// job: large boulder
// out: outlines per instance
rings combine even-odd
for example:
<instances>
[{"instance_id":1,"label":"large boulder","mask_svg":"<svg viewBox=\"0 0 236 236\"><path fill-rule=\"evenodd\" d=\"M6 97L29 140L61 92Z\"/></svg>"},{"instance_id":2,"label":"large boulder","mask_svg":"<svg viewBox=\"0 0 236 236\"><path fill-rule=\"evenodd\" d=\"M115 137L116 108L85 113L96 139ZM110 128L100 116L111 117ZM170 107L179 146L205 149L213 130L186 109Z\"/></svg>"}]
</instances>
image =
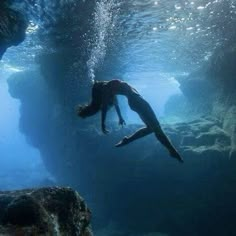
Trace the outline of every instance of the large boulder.
<instances>
[{"instance_id":1,"label":"large boulder","mask_svg":"<svg viewBox=\"0 0 236 236\"><path fill-rule=\"evenodd\" d=\"M69 188L50 187L52 188L31 189L14 191L0 192L0 235L58 235L91 236L92 234L89 227L91 214L84 201L78 193Z\"/></svg>"},{"instance_id":2,"label":"large boulder","mask_svg":"<svg viewBox=\"0 0 236 236\"><path fill-rule=\"evenodd\" d=\"M15 46L21 43L25 38L25 33L27 26L27 22L24 16L19 12L8 7L7 6L6 1L4 1L0 3L0 60L7 49L8 47Z\"/></svg>"}]
</instances>

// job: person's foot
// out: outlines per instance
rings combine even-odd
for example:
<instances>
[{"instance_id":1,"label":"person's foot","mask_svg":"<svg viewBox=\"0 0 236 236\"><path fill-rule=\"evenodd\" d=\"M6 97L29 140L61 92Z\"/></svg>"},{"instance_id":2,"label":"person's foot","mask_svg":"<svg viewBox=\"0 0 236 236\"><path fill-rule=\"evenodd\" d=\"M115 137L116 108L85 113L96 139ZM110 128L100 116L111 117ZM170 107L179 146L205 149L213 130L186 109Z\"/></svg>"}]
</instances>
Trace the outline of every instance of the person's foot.
<instances>
[{"instance_id":1,"label":"person's foot","mask_svg":"<svg viewBox=\"0 0 236 236\"><path fill-rule=\"evenodd\" d=\"M125 136L122 140L115 145L116 147L120 147L125 145L128 144L128 137Z\"/></svg>"},{"instance_id":2,"label":"person's foot","mask_svg":"<svg viewBox=\"0 0 236 236\"><path fill-rule=\"evenodd\" d=\"M174 151L170 152L170 156L177 159L179 162L183 163L184 161L182 157L180 155L175 149Z\"/></svg>"}]
</instances>

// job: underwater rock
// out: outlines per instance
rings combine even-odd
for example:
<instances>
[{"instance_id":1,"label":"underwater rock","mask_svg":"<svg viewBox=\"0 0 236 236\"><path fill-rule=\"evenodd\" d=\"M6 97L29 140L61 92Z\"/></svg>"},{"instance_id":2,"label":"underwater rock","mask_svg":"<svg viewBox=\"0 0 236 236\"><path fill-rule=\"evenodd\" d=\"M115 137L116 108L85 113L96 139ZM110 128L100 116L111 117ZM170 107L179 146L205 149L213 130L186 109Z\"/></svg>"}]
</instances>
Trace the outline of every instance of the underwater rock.
<instances>
[{"instance_id":1,"label":"underwater rock","mask_svg":"<svg viewBox=\"0 0 236 236\"><path fill-rule=\"evenodd\" d=\"M186 97L191 103L190 106L194 106L197 111L202 110L209 113L209 112L214 114L220 116L223 114L215 113L216 110L219 110L219 107L223 107L225 109L230 109L231 107L236 105L236 79L235 81L236 70L235 66L236 60L236 53L235 34L233 33L230 41L223 44L217 49L213 53L209 60L199 69L195 71L184 79L178 81L181 85L180 88Z\"/></svg>"},{"instance_id":2,"label":"underwater rock","mask_svg":"<svg viewBox=\"0 0 236 236\"><path fill-rule=\"evenodd\" d=\"M235 34L233 33L230 41L221 45L220 47L216 49L208 60L199 68L185 76L177 76L176 79L178 80L183 96L178 95L178 96L171 97L167 103L166 110L166 114L171 115L176 111L178 115L185 117L186 114L192 114L196 115L203 114L211 114L219 117L223 114L233 106L236 105L236 79L235 81L236 70L235 66L236 60L236 53ZM224 111L220 114L219 110L223 107ZM177 99L179 100L173 103Z\"/></svg>"},{"instance_id":3,"label":"underwater rock","mask_svg":"<svg viewBox=\"0 0 236 236\"><path fill-rule=\"evenodd\" d=\"M47 188L31 189L12 191L0 192L0 234L3 235L66 235L91 236L92 234L89 227L91 214L84 201L77 192L74 191L70 188L49 187Z\"/></svg>"},{"instance_id":4,"label":"underwater rock","mask_svg":"<svg viewBox=\"0 0 236 236\"><path fill-rule=\"evenodd\" d=\"M21 101L21 111L20 127L30 143L39 150L46 167L60 185L70 184L74 189L79 189L95 214L96 224L103 228L111 219L128 230L132 229L138 233L143 232L165 232L170 235L174 235L181 227L181 235L193 235L193 230L200 235L213 235L219 233L226 235L235 226L235 221L228 221L213 227L205 222L205 215L211 214L211 222L215 221L217 217L227 214L236 196L236 191L234 187L236 179L235 173L236 159L235 152L232 152L232 136L229 131L233 128L226 123L226 119L230 125L235 113L231 111L225 117L225 121L208 116L202 117L191 121L172 124L162 124L163 128L185 160L185 164L180 164L174 159L169 156L167 150L156 140L155 136L151 135L121 148L114 147L115 144L125 136L140 128L140 125L128 125L121 130L114 122L106 124L111 130L110 135L103 135L100 129L100 117L96 116L84 120L78 119L73 107L60 104L54 93L50 93L51 86L47 84L43 77L31 72L16 73L9 80L9 91L13 96ZM223 192L225 200L220 207L217 195L220 199ZM236 208L231 211L233 220L236 216ZM211 205L211 210L205 207ZM219 207L222 213L218 213Z\"/></svg>"},{"instance_id":5,"label":"underwater rock","mask_svg":"<svg viewBox=\"0 0 236 236\"><path fill-rule=\"evenodd\" d=\"M224 112L223 123L223 127L229 134L231 138L231 145L230 158L234 156L236 156L235 153L236 155L236 106L231 106L225 114Z\"/></svg>"},{"instance_id":6,"label":"underwater rock","mask_svg":"<svg viewBox=\"0 0 236 236\"><path fill-rule=\"evenodd\" d=\"M188 122L163 126L169 137L183 156L185 163L181 165L175 160L168 156L168 152L162 147L152 135L122 148L118 149L113 146L125 135L130 134L141 126L135 125L129 125L120 131L116 125L111 125L112 131L107 137L99 131L100 124L96 116L85 121L78 120L73 109L76 102L88 101L87 88L82 83L87 81L88 70L87 65L91 51L87 48L88 43L97 47L97 42L92 40L94 32L92 25L87 19L93 19L94 6L97 1L78 1L73 8L74 1L55 1L54 11L44 12L48 4L42 1L42 18L47 17L57 21L45 21L45 27L39 38L46 41L45 48L50 49L36 58L40 66L41 76L37 76L31 72L18 74L9 81L9 89L12 95L21 101L21 110L20 128L30 143L39 150L46 167L56 178L59 183L68 183L77 189L81 190L96 214L96 223L103 227L111 219L130 230L150 232L165 232L169 235L197 235L232 235L235 230L235 224L234 220L236 216L235 201L236 196L235 181L236 151L232 148L236 138L232 134L236 132L231 125L235 117L234 112L228 111L224 119L219 120L211 118L211 111L214 107L214 102L222 87L221 83L235 91L234 82L234 59L234 53L229 53L228 61L222 54L212 66L206 65L211 69L190 74L188 78L180 81L181 88L185 96L175 100L169 110L173 111L173 107L177 102L181 105L176 113L186 114L190 113L197 114L207 112L208 117ZM25 201L30 201L29 214L37 207L38 211L31 220L38 222L38 215L47 214L30 198L21 198L15 202L19 202L24 206ZM114 59L110 56L104 59L112 63L106 63L108 77L114 76L119 70L113 70ZM97 78L105 79L102 69ZM67 7L59 5L62 2L70 2ZM210 81L207 77L210 71L216 71L211 76ZM226 69L228 70L227 80L223 81ZM51 12L57 12L57 18L51 16ZM186 106L192 107L186 113ZM224 98L228 98L228 93L224 93ZM220 65L225 62L224 67ZM5 14L0 14L0 18ZM183 104L186 100L187 105Z\"/></svg>"},{"instance_id":7,"label":"underwater rock","mask_svg":"<svg viewBox=\"0 0 236 236\"><path fill-rule=\"evenodd\" d=\"M224 44L214 52L209 63L206 73L207 76L211 82L217 84L218 87L224 95L226 95L225 99L229 99L230 98L228 97L232 95L235 99L236 80L235 82L236 70L235 66L236 60L236 53L235 34L233 34L232 41L230 41Z\"/></svg>"},{"instance_id":8,"label":"underwater rock","mask_svg":"<svg viewBox=\"0 0 236 236\"><path fill-rule=\"evenodd\" d=\"M218 94L218 89L217 85L208 78L207 75L206 64L202 68L195 71L184 77L176 78L180 84L180 89L183 94L181 95L175 95L169 98L167 102L165 110L167 115L177 114L181 117L190 116L188 115L193 115L197 116L207 114L212 111L214 102Z\"/></svg>"},{"instance_id":9,"label":"underwater rock","mask_svg":"<svg viewBox=\"0 0 236 236\"><path fill-rule=\"evenodd\" d=\"M25 38L25 32L27 27L27 23L25 17L19 12L8 7L6 6L5 1L0 3L0 60L7 49L8 47L15 46L21 43Z\"/></svg>"}]
</instances>

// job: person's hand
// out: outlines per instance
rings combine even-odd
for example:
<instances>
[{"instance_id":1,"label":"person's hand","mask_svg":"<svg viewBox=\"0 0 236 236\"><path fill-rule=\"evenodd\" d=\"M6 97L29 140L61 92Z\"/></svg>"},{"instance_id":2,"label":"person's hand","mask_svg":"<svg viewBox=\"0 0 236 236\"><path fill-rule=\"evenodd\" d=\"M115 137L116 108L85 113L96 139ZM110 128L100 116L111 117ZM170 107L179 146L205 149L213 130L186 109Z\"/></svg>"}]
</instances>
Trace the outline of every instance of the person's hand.
<instances>
[{"instance_id":1,"label":"person's hand","mask_svg":"<svg viewBox=\"0 0 236 236\"><path fill-rule=\"evenodd\" d=\"M102 131L104 134L108 134L110 131L106 129L105 125L102 125Z\"/></svg>"},{"instance_id":2,"label":"person's hand","mask_svg":"<svg viewBox=\"0 0 236 236\"><path fill-rule=\"evenodd\" d=\"M119 125L123 127L125 124L126 126L126 123L122 117L120 120L119 118Z\"/></svg>"},{"instance_id":3,"label":"person's hand","mask_svg":"<svg viewBox=\"0 0 236 236\"><path fill-rule=\"evenodd\" d=\"M81 105L77 105L75 108L75 110L77 114L77 116L81 117L82 118L86 118L86 113L84 111L84 107L86 106Z\"/></svg>"},{"instance_id":4,"label":"person's hand","mask_svg":"<svg viewBox=\"0 0 236 236\"><path fill-rule=\"evenodd\" d=\"M79 105L75 106L75 111L79 117L81 110L82 112L82 105Z\"/></svg>"}]
</instances>

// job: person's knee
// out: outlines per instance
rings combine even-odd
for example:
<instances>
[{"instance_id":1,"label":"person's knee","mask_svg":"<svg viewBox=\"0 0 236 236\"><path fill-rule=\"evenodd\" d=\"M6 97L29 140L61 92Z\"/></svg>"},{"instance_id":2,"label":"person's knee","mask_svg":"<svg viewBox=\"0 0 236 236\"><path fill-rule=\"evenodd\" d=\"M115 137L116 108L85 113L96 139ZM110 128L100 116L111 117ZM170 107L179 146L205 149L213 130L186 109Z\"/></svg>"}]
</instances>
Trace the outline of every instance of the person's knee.
<instances>
[{"instance_id":1,"label":"person's knee","mask_svg":"<svg viewBox=\"0 0 236 236\"><path fill-rule=\"evenodd\" d=\"M152 126L148 125L147 125L145 129L145 133L150 133L155 131Z\"/></svg>"}]
</instances>

